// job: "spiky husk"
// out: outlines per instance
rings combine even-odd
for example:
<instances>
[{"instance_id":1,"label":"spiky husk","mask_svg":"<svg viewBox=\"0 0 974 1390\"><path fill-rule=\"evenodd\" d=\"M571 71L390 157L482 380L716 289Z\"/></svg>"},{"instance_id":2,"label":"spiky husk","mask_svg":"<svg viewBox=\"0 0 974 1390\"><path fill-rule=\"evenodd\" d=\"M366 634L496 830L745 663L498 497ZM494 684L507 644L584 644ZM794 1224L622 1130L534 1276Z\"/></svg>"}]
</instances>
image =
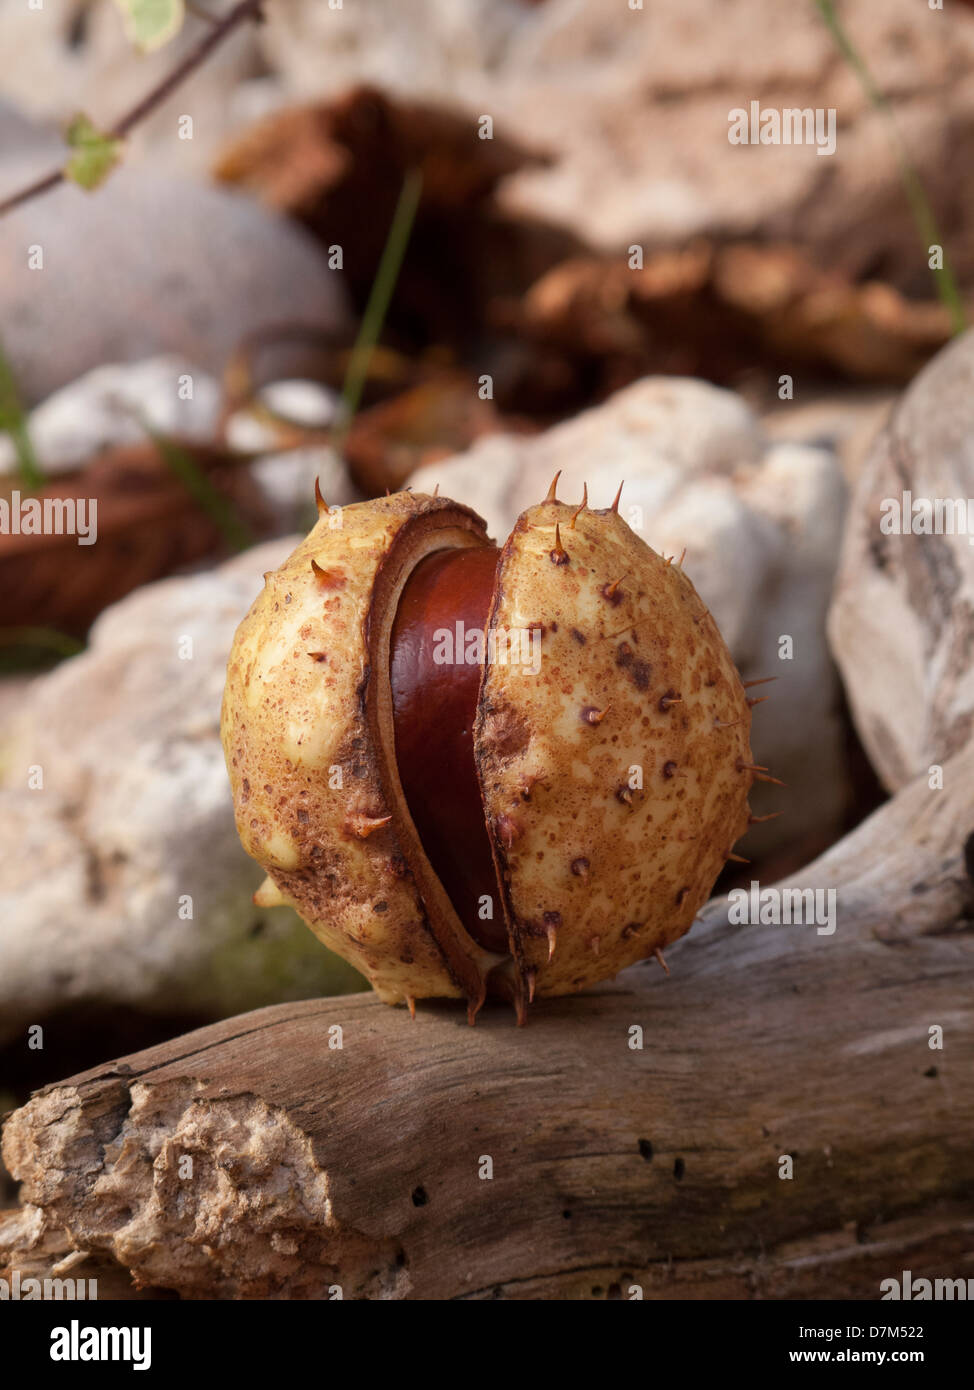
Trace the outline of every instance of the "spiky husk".
<instances>
[{"instance_id":1,"label":"spiky husk","mask_svg":"<svg viewBox=\"0 0 974 1390\"><path fill-rule=\"evenodd\" d=\"M466 933L426 858L405 802L396 765L388 666L391 629L403 587L419 560L436 549L487 544L482 519L446 499L404 493L342 509L340 527L319 500L320 522L280 569L271 574L233 641L221 727L240 834L246 849L269 873L259 900L292 904L323 942L363 972L387 1003L432 996L465 996L472 1018L488 990L514 998L521 1019L531 997L572 993L660 950L687 931L748 821L747 791L758 775L749 748L750 702L715 623L682 569L649 549L612 508L596 512L556 501L554 482L546 500L522 514L500 557L488 623L495 637L532 630L540 642L540 670L531 675L520 662L488 661L481 684L474 748L511 951L507 958L486 952Z\"/></svg>"},{"instance_id":2,"label":"spiky husk","mask_svg":"<svg viewBox=\"0 0 974 1390\"><path fill-rule=\"evenodd\" d=\"M688 930L748 820L750 710L741 680L713 619L683 571L651 550L613 510L581 511L548 499L523 513L503 550L490 624L501 630L540 629L541 659L537 676L514 665L493 664L485 672L476 736L479 769L518 971L537 996L568 994L655 953Z\"/></svg>"}]
</instances>

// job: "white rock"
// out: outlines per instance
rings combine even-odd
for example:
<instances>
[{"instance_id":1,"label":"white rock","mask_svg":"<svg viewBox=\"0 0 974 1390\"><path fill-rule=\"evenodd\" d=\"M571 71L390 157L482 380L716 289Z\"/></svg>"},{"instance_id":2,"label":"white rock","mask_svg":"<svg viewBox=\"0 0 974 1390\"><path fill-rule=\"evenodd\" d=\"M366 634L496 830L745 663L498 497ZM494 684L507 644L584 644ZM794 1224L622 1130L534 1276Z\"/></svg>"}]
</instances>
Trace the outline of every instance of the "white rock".
<instances>
[{"instance_id":1,"label":"white rock","mask_svg":"<svg viewBox=\"0 0 974 1390\"><path fill-rule=\"evenodd\" d=\"M894 388L855 385L829 389L821 393L811 392L808 399L779 402L762 416L762 428L772 442L798 443L827 449L839 455L847 482L851 486L855 483L865 458L898 395Z\"/></svg>"},{"instance_id":2,"label":"white rock","mask_svg":"<svg viewBox=\"0 0 974 1390\"><path fill-rule=\"evenodd\" d=\"M139 362L98 367L55 393L29 413L28 429L43 470L52 475L82 465L105 449L145 441L149 430L208 445L217 439L222 399L219 382L191 363L174 356L163 356ZM337 451L324 443L282 450L280 433L261 416L261 407L274 408L300 426L324 421L339 397L312 381L272 381L258 393L258 410L242 409L231 415L226 431L228 447L251 454L267 450L262 456L239 465L248 468L264 495L277 531L292 531L313 514L315 478L330 506L343 506L362 499ZM16 454L9 436L0 434L0 476L16 470ZM192 380L192 399L186 399L180 388Z\"/></svg>"},{"instance_id":3,"label":"white rock","mask_svg":"<svg viewBox=\"0 0 974 1390\"><path fill-rule=\"evenodd\" d=\"M232 634L261 585L263 570L277 566L294 545L294 537L255 548L214 571L146 586L104 613L93 630L89 650L33 682L3 748L4 787L0 791L0 837L4 845L4 872L0 885L0 1037L8 1039L58 1008L98 1001L144 1009L220 1016L273 1001L332 992L356 977L327 953L290 911L254 908L250 898L262 875L244 853L236 834L218 727L225 667ZM30 790L27 779L42 768L43 789Z\"/></svg>"},{"instance_id":4,"label":"white rock","mask_svg":"<svg viewBox=\"0 0 974 1390\"><path fill-rule=\"evenodd\" d=\"M656 513L645 513L652 519L641 532L654 549L678 559L685 549L684 568L717 616L721 631L741 667L753 672L762 657L761 631L753 618L763 605L762 589L768 565L780 557L782 541L781 533L743 500L728 477L707 477L693 480L672 492L670 501ZM638 497L640 480L636 479L632 492ZM760 554L765 564L754 563Z\"/></svg>"},{"instance_id":5,"label":"white rock","mask_svg":"<svg viewBox=\"0 0 974 1390\"><path fill-rule=\"evenodd\" d=\"M759 459L764 444L759 424L747 405L735 395L691 378L647 377L612 396L611 408L598 406L537 436L484 436L464 454L417 470L408 482L419 491L432 491L437 481L445 483L449 467L449 493L470 501L487 521L493 535L506 535L519 512L543 496L555 472L560 470L559 496L580 499L586 482L591 507L610 506L620 482L624 482L624 510L631 522L639 519L633 508L641 508L643 516L653 516L690 476L705 474L730 474L736 466Z\"/></svg>"},{"instance_id":6,"label":"white rock","mask_svg":"<svg viewBox=\"0 0 974 1390\"><path fill-rule=\"evenodd\" d=\"M342 399L338 393L314 381L296 379L271 382L258 392L258 399L273 413L288 421L307 428L325 428L333 424Z\"/></svg>"},{"instance_id":7,"label":"white rock","mask_svg":"<svg viewBox=\"0 0 974 1390\"><path fill-rule=\"evenodd\" d=\"M148 426L152 431L202 443L212 441L218 425L220 409L220 387L214 379L188 361L169 354L130 364L110 364L96 368L54 393L30 413L28 425L31 439L44 471L53 474L79 466L109 447L144 442ZM16 468L16 455L9 436L0 434L0 473L9 473ZM191 382L192 399L186 399L185 382Z\"/></svg>"},{"instance_id":8,"label":"white rock","mask_svg":"<svg viewBox=\"0 0 974 1390\"><path fill-rule=\"evenodd\" d=\"M251 470L280 526L292 529L304 518L310 521L314 516L314 486L317 478L323 497L330 507L343 506L362 500L362 495L353 484L343 461L332 447L325 445L316 445L265 456L251 465Z\"/></svg>"},{"instance_id":9,"label":"white rock","mask_svg":"<svg viewBox=\"0 0 974 1390\"><path fill-rule=\"evenodd\" d=\"M306 429L324 429L333 424L340 407L340 394L314 381L296 380L281 380L268 383L257 392L255 404L235 411L229 417L226 428L226 439L231 448L245 452L270 451L279 448L281 433L274 420L267 420L267 414Z\"/></svg>"}]
</instances>

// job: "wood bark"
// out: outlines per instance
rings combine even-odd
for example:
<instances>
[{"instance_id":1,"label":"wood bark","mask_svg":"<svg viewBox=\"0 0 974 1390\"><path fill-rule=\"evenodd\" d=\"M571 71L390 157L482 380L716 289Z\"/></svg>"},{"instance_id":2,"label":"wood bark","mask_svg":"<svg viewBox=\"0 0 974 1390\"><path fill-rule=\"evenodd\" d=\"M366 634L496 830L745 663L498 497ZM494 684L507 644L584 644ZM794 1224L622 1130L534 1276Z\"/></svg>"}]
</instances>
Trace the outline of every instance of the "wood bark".
<instances>
[{"instance_id":1,"label":"wood bark","mask_svg":"<svg viewBox=\"0 0 974 1390\"><path fill-rule=\"evenodd\" d=\"M785 887L836 889L836 931L828 936L810 925L731 925L722 899L671 953L671 978L648 962L579 997L539 1001L522 1030L505 1007L487 1007L473 1029L452 1001L419 1006L416 1019L363 994L273 1007L223 1022L46 1088L7 1121L3 1154L22 1187L21 1208L0 1218L0 1264L45 1271L73 1251L89 1252L72 1272L194 1297L429 1298L630 1297L638 1285L646 1298L878 1298L884 1277L968 1277L974 1245L974 881L974 748L946 763L942 791L919 778ZM943 1049L931 1048L931 1028L943 1029ZM779 1177L785 1155L795 1176Z\"/></svg>"},{"instance_id":2,"label":"wood bark","mask_svg":"<svg viewBox=\"0 0 974 1390\"><path fill-rule=\"evenodd\" d=\"M974 334L968 332L939 354L905 391L860 472L847 524L828 626L830 642L864 747L887 790L896 791L917 774L962 749L974 736L974 501L970 502L974 472L974 399L970 388L974 366Z\"/></svg>"}]
</instances>

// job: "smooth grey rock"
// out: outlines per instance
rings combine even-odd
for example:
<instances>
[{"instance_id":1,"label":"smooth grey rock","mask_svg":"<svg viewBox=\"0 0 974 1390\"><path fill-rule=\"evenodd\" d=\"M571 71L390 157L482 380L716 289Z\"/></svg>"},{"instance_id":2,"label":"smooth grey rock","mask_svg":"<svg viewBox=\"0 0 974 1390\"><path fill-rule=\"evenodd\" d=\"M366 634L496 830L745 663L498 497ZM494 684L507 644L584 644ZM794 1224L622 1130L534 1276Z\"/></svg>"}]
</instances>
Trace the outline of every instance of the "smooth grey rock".
<instances>
[{"instance_id":1,"label":"smooth grey rock","mask_svg":"<svg viewBox=\"0 0 974 1390\"><path fill-rule=\"evenodd\" d=\"M0 319L4 342L22 396L32 404L96 366L167 354L186 357L217 376L242 340L259 329L284 324L334 332L346 323L346 299L339 273L330 269L313 239L300 228L239 193L152 171L121 167L93 193L68 184L22 205L0 220ZM0 195L14 189L39 169L2 163ZM43 269L29 269L30 247L42 248Z\"/></svg>"}]
</instances>

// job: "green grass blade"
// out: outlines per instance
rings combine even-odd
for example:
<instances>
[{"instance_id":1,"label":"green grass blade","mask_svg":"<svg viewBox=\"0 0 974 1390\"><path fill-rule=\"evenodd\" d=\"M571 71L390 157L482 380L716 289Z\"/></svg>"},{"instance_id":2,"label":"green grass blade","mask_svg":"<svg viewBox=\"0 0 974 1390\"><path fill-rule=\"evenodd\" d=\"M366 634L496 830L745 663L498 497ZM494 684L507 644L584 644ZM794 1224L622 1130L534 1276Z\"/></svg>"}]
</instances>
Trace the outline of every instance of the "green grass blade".
<instances>
[{"instance_id":1,"label":"green grass blade","mask_svg":"<svg viewBox=\"0 0 974 1390\"><path fill-rule=\"evenodd\" d=\"M39 463L30 438L26 415L21 405L12 370L0 343L0 430L9 434L15 449L20 479L24 486L35 491L42 487L46 480Z\"/></svg>"},{"instance_id":2,"label":"green grass blade","mask_svg":"<svg viewBox=\"0 0 974 1390\"><path fill-rule=\"evenodd\" d=\"M422 175L418 169L406 173L391 222L386 241L355 343L353 347L342 391L343 417L339 435L344 435L359 406L373 351L380 335L399 274L421 195Z\"/></svg>"},{"instance_id":3,"label":"green grass blade","mask_svg":"<svg viewBox=\"0 0 974 1390\"><path fill-rule=\"evenodd\" d=\"M255 537L232 503L216 487L187 451L171 440L149 428L143 420L143 426L170 470L183 484L188 492L218 528L231 548L242 551L254 543Z\"/></svg>"},{"instance_id":4,"label":"green grass blade","mask_svg":"<svg viewBox=\"0 0 974 1390\"><path fill-rule=\"evenodd\" d=\"M0 647L29 647L49 651L60 657L67 657L75 655L84 650L84 642L50 627L25 625L13 627L0 628Z\"/></svg>"},{"instance_id":5,"label":"green grass blade","mask_svg":"<svg viewBox=\"0 0 974 1390\"><path fill-rule=\"evenodd\" d=\"M966 317L962 297L939 232L934 214L921 179L909 156L905 143L899 131L891 104L877 85L865 61L849 37L835 9L834 0L816 0L816 5L842 56L856 75L870 104L884 117L906 195L925 250L932 245L941 245L943 266L932 269L939 298L950 314L952 330L956 335L966 329Z\"/></svg>"},{"instance_id":6,"label":"green grass blade","mask_svg":"<svg viewBox=\"0 0 974 1390\"><path fill-rule=\"evenodd\" d=\"M0 676L31 673L44 669L57 662L76 655L85 649L85 643L53 628L37 625L0 628Z\"/></svg>"}]
</instances>

